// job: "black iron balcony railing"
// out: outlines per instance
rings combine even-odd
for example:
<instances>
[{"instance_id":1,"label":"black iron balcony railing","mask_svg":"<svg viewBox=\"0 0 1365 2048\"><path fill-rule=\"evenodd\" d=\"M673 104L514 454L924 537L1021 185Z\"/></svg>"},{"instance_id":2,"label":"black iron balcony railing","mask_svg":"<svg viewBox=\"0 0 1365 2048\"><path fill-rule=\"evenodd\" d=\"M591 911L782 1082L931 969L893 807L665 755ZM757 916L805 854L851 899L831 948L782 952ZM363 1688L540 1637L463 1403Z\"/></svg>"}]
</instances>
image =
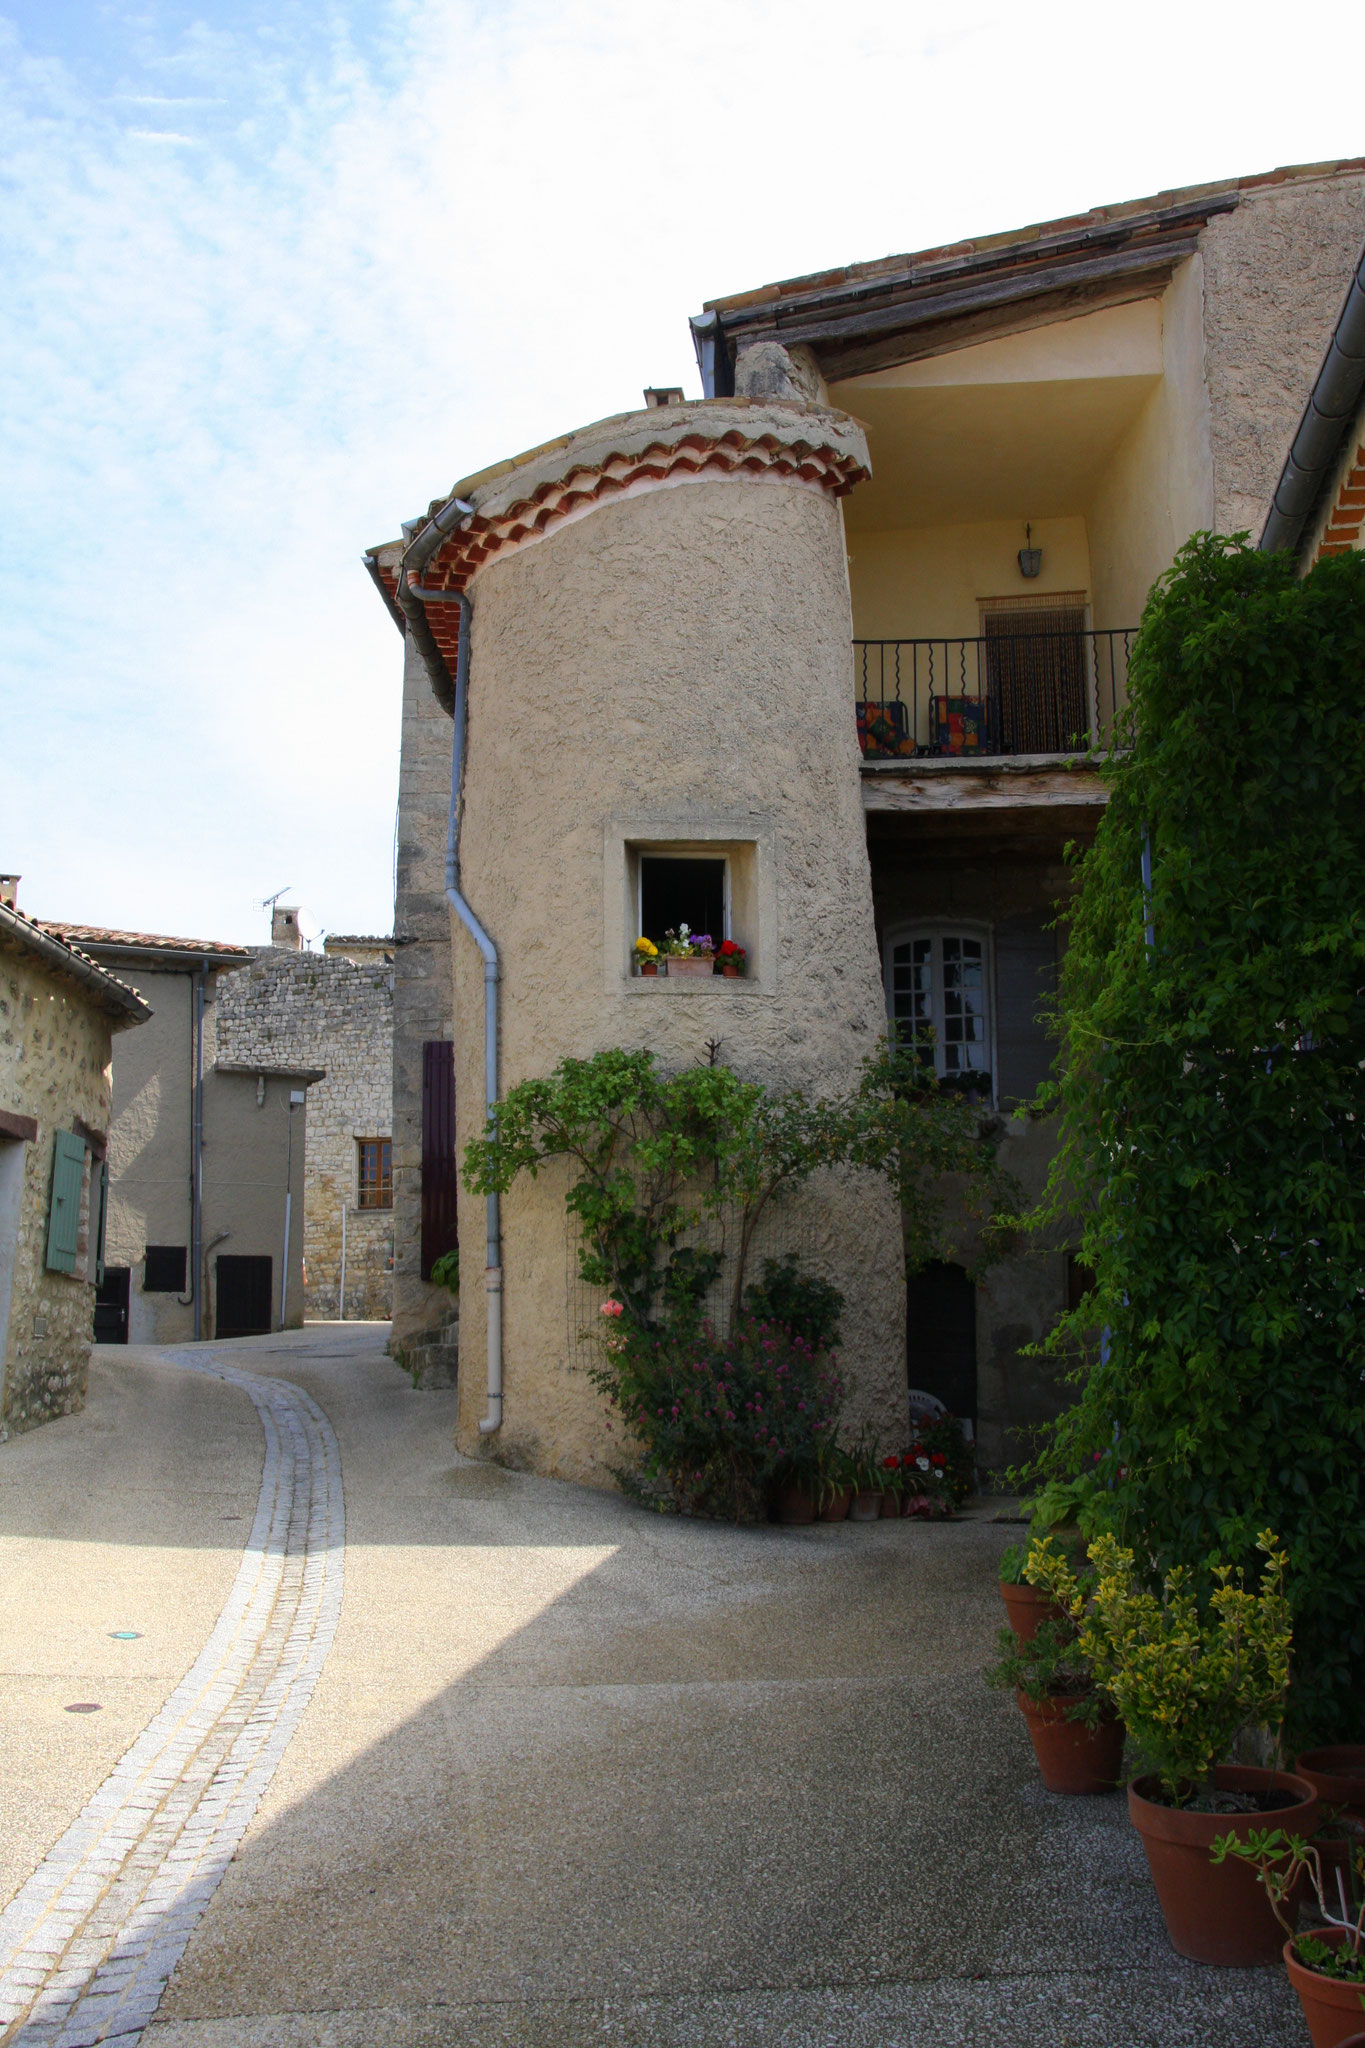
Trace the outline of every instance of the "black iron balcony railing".
<instances>
[{"instance_id":1,"label":"black iron balcony railing","mask_svg":"<svg viewBox=\"0 0 1365 2048\"><path fill-rule=\"evenodd\" d=\"M865 758L1006 756L1077 753L1106 740L1125 691L1134 628L1103 631L1002 634L960 639L854 640L858 738Z\"/></svg>"}]
</instances>

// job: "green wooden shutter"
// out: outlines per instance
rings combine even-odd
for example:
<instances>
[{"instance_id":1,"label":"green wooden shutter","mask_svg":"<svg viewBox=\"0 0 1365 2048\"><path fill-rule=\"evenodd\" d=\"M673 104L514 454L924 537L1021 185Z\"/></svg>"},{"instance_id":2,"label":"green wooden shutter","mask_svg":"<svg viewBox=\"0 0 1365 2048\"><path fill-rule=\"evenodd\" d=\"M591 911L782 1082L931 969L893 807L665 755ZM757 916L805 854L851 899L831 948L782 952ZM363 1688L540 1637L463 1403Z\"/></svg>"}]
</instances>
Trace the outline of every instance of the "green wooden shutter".
<instances>
[{"instance_id":1,"label":"green wooden shutter","mask_svg":"<svg viewBox=\"0 0 1365 2048\"><path fill-rule=\"evenodd\" d=\"M74 1274L86 1153L85 1143L71 1132L57 1131L55 1140L46 1264L49 1269Z\"/></svg>"},{"instance_id":2,"label":"green wooden shutter","mask_svg":"<svg viewBox=\"0 0 1365 2048\"><path fill-rule=\"evenodd\" d=\"M95 1285L103 1286L105 1279L105 1250L108 1204L109 1171L107 1157L99 1162L99 1171L91 1197L98 1200L98 1218L93 1233L95 1248Z\"/></svg>"}]
</instances>

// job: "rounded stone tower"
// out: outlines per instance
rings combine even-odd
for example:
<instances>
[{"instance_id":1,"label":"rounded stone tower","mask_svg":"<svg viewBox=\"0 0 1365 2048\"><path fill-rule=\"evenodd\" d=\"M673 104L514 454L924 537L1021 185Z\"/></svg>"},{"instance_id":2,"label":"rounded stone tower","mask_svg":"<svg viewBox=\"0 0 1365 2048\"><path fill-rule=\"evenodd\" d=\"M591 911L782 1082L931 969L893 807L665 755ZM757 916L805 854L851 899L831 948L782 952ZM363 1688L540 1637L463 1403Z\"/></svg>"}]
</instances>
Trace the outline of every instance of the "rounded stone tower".
<instances>
[{"instance_id":1,"label":"rounded stone tower","mask_svg":"<svg viewBox=\"0 0 1365 2048\"><path fill-rule=\"evenodd\" d=\"M468 591L472 607L460 886L498 948L501 970L500 1090L608 1046L649 1047L673 1069L705 1059L709 1040L741 1077L828 1093L847 1087L886 1026L859 778L851 654L852 624L839 498L868 473L864 434L848 416L818 406L722 399L608 419L457 486L475 511L423 571L423 586ZM518 1184L503 1202L504 1409L497 1450L513 1461L565 1477L609 1484L605 1410L584 1369L583 1306L558 1173ZM849 1411L893 1435L905 1419L904 1278L898 1206L885 1181L829 1177L808 1185L784 1220L803 1259L842 1288ZM747 979L632 979L631 946L641 927L641 889L704 872L730 935L748 951ZM483 1128L483 964L471 937L453 919L457 1119L459 1151ZM483 1202L461 1191L459 1225L466 1256L461 1315L460 1446L473 1450L484 1402Z\"/></svg>"}]
</instances>

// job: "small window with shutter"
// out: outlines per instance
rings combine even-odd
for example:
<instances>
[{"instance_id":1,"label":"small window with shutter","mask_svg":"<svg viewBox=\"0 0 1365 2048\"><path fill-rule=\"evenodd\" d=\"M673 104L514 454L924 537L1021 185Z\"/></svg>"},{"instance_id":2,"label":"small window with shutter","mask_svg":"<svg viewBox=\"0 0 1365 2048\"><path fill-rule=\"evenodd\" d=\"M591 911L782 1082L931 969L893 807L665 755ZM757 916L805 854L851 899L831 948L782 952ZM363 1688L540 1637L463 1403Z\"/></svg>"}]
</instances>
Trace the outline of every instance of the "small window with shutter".
<instances>
[{"instance_id":1,"label":"small window with shutter","mask_svg":"<svg viewBox=\"0 0 1365 2048\"><path fill-rule=\"evenodd\" d=\"M87 1150L84 1141L71 1132L58 1131L55 1136L46 1261L47 1269L74 1275L80 1234L81 1213Z\"/></svg>"}]
</instances>

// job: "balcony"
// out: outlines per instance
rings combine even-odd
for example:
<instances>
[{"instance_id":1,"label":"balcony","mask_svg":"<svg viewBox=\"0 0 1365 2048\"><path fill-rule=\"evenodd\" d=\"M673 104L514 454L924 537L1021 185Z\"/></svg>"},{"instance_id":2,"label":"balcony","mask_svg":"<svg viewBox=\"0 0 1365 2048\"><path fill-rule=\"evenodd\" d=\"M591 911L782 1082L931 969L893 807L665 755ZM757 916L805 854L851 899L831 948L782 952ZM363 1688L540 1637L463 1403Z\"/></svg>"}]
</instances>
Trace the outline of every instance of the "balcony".
<instances>
[{"instance_id":1,"label":"balcony","mask_svg":"<svg viewBox=\"0 0 1365 2048\"><path fill-rule=\"evenodd\" d=\"M1097 631L998 633L980 637L853 641L859 744L868 763L911 759L976 760L1077 755L1106 742L1126 690L1130 652L1136 628Z\"/></svg>"}]
</instances>

